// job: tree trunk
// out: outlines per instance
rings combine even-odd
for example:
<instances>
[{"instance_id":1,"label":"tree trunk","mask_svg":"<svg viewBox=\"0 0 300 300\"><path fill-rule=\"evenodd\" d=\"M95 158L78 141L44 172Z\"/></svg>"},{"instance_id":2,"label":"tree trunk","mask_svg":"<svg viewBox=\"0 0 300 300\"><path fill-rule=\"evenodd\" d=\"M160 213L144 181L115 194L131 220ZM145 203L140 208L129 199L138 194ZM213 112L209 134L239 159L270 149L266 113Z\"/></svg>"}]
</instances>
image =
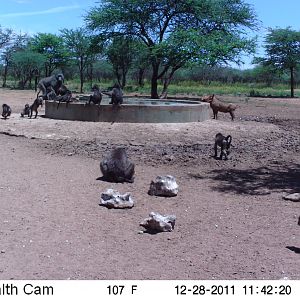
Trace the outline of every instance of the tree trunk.
<instances>
[{"instance_id":1,"label":"tree trunk","mask_svg":"<svg viewBox=\"0 0 300 300\"><path fill-rule=\"evenodd\" d=\"M167 73L163 81L163 88L162 92L160 96L160 99L166 99L167 97L168 91L168 87L171 82L172 79L174 74L179 68L180 67L173 67L169 75Z\"/></svg>"},{"instance_id":2,"label":"tree trunk","mask_svg":"<svg viewBox=\"0 0 300 300\"><path fill-rule=\"evenodd\" d=\"M83 93L84 75L83 60L81 57L80 62L80 93Z\"/></svg>"},{"instance_id":3,"label":"tree trunk","mask_svg":"<svg viewBox=\"0 0 300 300\"><path fill-rule=\"evenodd\" d=\"M159 99L158 90L158 78L159 64L157 64L153 63L152 66L153 69L151 81L151 99Z\"/></svg>"},{"instance_id":4,"label":"tree trunk","mask_svg":"<svg viewBox=\"0 0 300 300\"><path fill-rule=\"evenodd\" d=\"M3 85L2 86L3 88L6 87L7 76L8 70L8 65L6 64L4 68L3 81Z\"/></svg>"},{"instance_id":5,"label":"tree trunk","mask_svg":"<svg viewBox=\"0 0 300 300\"><path fill-rule=\"evenodd\" d=\"M171 81L171 78L165 78L164 80L163 89L161 95L160 94L160 99L166 99L167 97L168 91L168 87Z\"/></svg>"},{"instance_id":6,"label":"tree trunk","mask_svg":"<svg viewBox=\"0 0 300 300\"><path fill-rule=\"evenodd\" d=\"M144 78L145 68L139 68L138 77L138 85L141 87L145 86L144 85Z\"/></svg>"},{"instance_id":7,"label":"tree trunk","mask_svg":"<svg viewBox=\"0 0 300 300\"><path fill-rule=\"evenodd\" d=\"M126 85L126 78L127 74L126 70L123 69L122 72L122 86L121 84L122 90Z\"/></svg>"},{"instance_id":8,"label":"tree trunk","mask_svg":"<svg viewBox=\"0 0 300 300\"><path fill-rule=\"evenodd\" d=\"M291 92L291 98L294 98L294 68L292 67L290 67L291 79L290 77Z\"/></svg>"}]
</instances>

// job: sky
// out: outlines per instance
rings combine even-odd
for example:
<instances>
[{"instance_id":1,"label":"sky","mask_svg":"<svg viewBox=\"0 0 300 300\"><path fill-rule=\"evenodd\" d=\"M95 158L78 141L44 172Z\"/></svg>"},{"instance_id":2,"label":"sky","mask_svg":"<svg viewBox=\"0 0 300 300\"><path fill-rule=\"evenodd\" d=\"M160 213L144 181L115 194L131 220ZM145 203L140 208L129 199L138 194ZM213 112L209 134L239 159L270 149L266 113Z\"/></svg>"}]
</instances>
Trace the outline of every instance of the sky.
<instances>
[{"instance_id":1,"label":"sky","mask_svg":"<svg viewBox=\"0 0 300 300\"><path fill-rule=\"evenodd\" d=\"M84 26L84 22L83 18L87 13L91 7L96 6L100 0L7 0L0 0L0 25L4 28L11 28L16 32L21 32L33 35L39 32L46 33L59 33L59 30L64 28L73 29ZM275 28L276 27L285 28L289 26L295 30L300 30L300 0L243 0L252 5L261 23L257 32L252 35L258 35L259 45L262 45L264 37L269 27ZM241 68L246 68L251 67L251 63L252 57L244 57L245 65ZM258 47L258 55L262 55L263 51L262 47Z\"/></svg>"}]
</instances>

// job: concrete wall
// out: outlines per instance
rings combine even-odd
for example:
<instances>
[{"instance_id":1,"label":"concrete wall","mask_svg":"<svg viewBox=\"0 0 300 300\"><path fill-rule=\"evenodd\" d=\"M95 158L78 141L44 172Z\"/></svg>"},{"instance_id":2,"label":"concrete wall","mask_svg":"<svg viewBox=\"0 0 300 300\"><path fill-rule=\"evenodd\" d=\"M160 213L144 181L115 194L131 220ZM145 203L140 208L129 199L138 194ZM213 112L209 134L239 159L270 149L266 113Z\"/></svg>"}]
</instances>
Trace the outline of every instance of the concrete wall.
<instances>
[{"instance_id":1,"label":"concrete wall","mask_svg":"<svg viewBox=\"0 0 300 300\"><path fill-rule=\"evenodd\" d=\"M45 116L53 119L74 120L83 121L106 122L111 122L144 123L174 123L197 122L203 121L209 119L209 104L187 101L187 105L182 105L182 100L180 106L172 105L147 105L123 104L122 106L116 107L106 104L101 104L100 107L96 105L85 105L84 103L76 102L67 104L65 103L60 103L53 101L46 101L45 106Z\"/></svg>"}]
</instances>

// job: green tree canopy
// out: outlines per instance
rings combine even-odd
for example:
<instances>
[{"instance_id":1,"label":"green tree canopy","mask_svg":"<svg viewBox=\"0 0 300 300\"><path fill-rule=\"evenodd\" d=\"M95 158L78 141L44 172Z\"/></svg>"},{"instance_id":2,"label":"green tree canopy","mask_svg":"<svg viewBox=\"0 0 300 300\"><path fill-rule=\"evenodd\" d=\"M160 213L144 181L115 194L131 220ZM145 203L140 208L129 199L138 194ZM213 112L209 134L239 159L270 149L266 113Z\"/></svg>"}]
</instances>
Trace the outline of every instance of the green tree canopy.
<instances>
[{"instance_id":1,"label":"green tree canopy","mask_svg":"<svg viewBox=\"0 0 300 300\"><path fill-rule=\"evenodd\" d=\"M36 52L43 54L48 58L44 65L45 69L45 76L50 76L52 72L56 69L62 68L65 65L67 57L67 51L64 45L62 38L54 34L43 33L39 33L33 37L31 41L31 49Z\"/></svg>"},{"instance_id":2,"label":"green tree canopy","mask_svg":"<svg viewBox=\"0 0 300 300\"><path fill-rule=\"evenodd\" d=\"M69 59L74 61L79 70L81 83L80 88L80 92L83 92L84 76L84 71L87 69L88 65L92 63L92 60L95 55L96 54L92 45L92 41L90 36L87 30L83 28L72 30L74 29L65 29L61 30L61 35L63 39L65 45L68 50Z\"/></svg>"},{"instance_id":3,"label":"green tree canopy","mask_svg":"<svg viewBox=\"0 0 300 300\"><path fill-rule=\"evenodd\" d=\"M272 66L280 70L290 70L290 75L291 97L294 97L294 73L297 66L300 62L300 32L293 30L289 27L284 29L277 28L275 29L269 28L265 40L265 46L266 56L263 58L255 58L253 63L258 63L267 66Z\"/></svg>"},{"instance_id":4,"label":"green tree canopy","mask_svg":"<svg viewBox=\"0 0 300 300\"><path fill-rule=\"evenodd\" d=\"M159 1L147 0L103 0L98 6L91 9L85 18L88 27L93 30L103 39L109 39L113 37L122 35L136 37L146 45L148 52L149 63L152 67L151 90L151 98L158 98L157 84L159 79L165 78L167 85L175 71L189 63L207 63L214 64L222 62L239 61L239 56L242 51L250 52L254 51L254 41L246 36L246 29L254 29L256 25L256 18L252 7L241 0L163 0Z\"/></svg>"},{"instance_id":5,"label":"green tree canopy","mask_svg":"<svg viewBox=\"0 0 300 300\"><path fill-rule=\"evenodd\" d=\"M27 49L26 50L22 50L14 52L12 55L12 65L14 72L16 76L19 80L19 87L23 89L24 89L27 82L29 81L30 89L31 87L31 80L33 76L35 76L37 70L41 68L45 62L47 58L42 54L37 53Z\"/></svg>"}]
</instances>

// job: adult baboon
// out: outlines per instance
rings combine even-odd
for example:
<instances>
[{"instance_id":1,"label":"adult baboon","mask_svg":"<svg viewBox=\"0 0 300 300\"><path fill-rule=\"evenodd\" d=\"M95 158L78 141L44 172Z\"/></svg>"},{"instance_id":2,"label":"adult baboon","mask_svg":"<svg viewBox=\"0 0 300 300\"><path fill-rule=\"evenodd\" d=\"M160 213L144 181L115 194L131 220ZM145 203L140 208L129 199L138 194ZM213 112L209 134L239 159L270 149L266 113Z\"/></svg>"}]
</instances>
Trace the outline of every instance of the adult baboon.
<instances>
[{"instance_id":1,"label":"adult baboon","mask_svg":"<svg viewBox=\"0 0 300 300\"><path fill-rule=\"evenodd\" d=\"M123 102L123 93L119 84L116 83L113 88L112 90L111 103L111 104L116 105L121 105Z\"/></svg>"},{"instance_id":2,"label":"adult baboon","mask_svg":"<svg viewBox=\"0 0 300 300\"><path fill-rule=\"evenodd\" d=\"M226 161L228 158L228 156L230 152L230 148L232 139L231 135L228 135L226 138L223 134L219 133L217 133L215 139L214 150L215 152L214 157L217 157L217 148L220 147L221 147L220 159L222 160L223 155L224 156Z\"/></svg>"},{"instance_id":3,"label":"adult baboon","mask_svg":"<svg viewBox=\"0 0 300 300\"><path fill-rule=\"evenodd\" d=\"M42 106L42 101L43 101L42 99L38 97L38 98L35 99L33 103L30 107L30 112L29 117L32 118L33 110L35 113L35 119L37 116L38 112L38 108L41 104Z\"/></svg>"},{"instance_id":4,"label":"adult baboon","mask_svg":"<svg viewBox=\"0 0 300 300\"><path fill-rule=\"evenodd\" d=\"M21 113L21 117L24 117L26 114L29 118L30 111L30 107L29 104L25 104L25 106Z\"/></svg>"},{"instance_id":5,"label":"adult baboon","mask_svg":"<svg viewBox=\"0 0 300 300\"><path fill-rule=\"evenodd\" d=\"M113 88L111 92L108 92L102 91L102 93L107 95L111 97L111 102L109 104L117 105L121 105L123 102L123 93L121 88L119 84L117 82L113 87Z\"/></svg>"},{"instance_id":6,"label":"adult baboon","mask_svg":"<svg viewBox=\"0 0 300 300\"><path fill-rule=\"evenodd\" d=\"M43 78L39 81L38 86L39 91L38 92L37 97L39 97L39 94L42 90L42 96L43 100L47 100L47 96L52 90L57 96L59 88L61 87L64 81L64 77L63 74L56 74L58 75L54 75L47 77Z\"/></svg>"},{"instance_id":7,"label":"adult baboon","mask_svg":"<svg viewBox=\"0 0 300 300\"><path fill-rule=\"evenodd\" d=\"M100 163L100 168L103 175L103 179L112 182L122 183L123 182L127 182L134 183L134 163L130 162L128 159L126 152L124 148L117 148L112 150L110 154Z\"/></svg>"},{"instance_id":8,"label":"adult baboon","mask_svg":"<svg viewBox=\"0 0 300 300\"><path fill-rule=\"evenodd\" d=\"M10 106L6 104L3 104L2 107L2 117L5 119L10 116L12 111L11 110Z\"/></svg>"},{"instance_id":9,"label":"adult baboon","mask_svg":"<svg viewBox=\"0 0 300 300\"><path fill-rule=\"evenodd\" d=\"M90 95L88 104L90 104L92 101L94 104L98 104L100 106L102 99L102 95L100 91L100 88L96 84L92 87L92 91L93 93L94 94Z\"/></svg>"},{"instance_id":10,"label":"adult baboon","mask_svg":"<svg viewBox=\"0 0 300 300\"><path fill-rule=\"evenodd\" d=\"M210 106L213 111L213 118L216 119L219 111L221 112L228 113L231 115L232 121L234 121L234 116L235 118L234 112L237 108L239 106L230 103L230 104L222 102L216 98L214 94L212 95L211 95L202 99L202 101L210 103Z\"/></svg>"}]
</instances>

